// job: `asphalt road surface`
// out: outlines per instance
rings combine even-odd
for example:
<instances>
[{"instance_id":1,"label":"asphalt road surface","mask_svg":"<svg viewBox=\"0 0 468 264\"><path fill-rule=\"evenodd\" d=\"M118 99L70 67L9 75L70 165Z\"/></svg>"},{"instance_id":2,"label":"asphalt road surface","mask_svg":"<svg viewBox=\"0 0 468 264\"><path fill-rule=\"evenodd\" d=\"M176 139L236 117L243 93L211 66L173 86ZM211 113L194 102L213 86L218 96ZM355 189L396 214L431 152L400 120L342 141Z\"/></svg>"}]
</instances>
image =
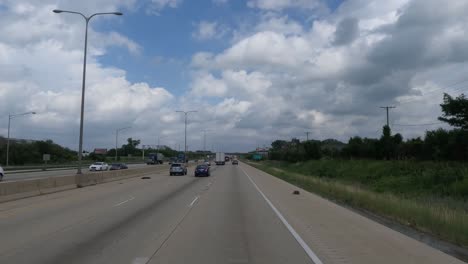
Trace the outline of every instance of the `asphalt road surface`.
<instances>
[{"instance_id":1,"label":"asphalt road surface","mask_svg":"<svg viewBox=\"0 0 468 264\"><path fill-rule=\"evenodd\" d=\"M297 188L244 164L238 166L228 165L215 167L211 177L195 178L191 167L187 176L168 176L168 172L155 174L148 180L137 178L20 200L0 204L0 263L162 263L193 263L197 264L248 263L392 263L463 263L454 258L314 195L301 190L300 196L291 194Z\"/></svg>"},{"instance_id":2,"label":"asphalt road surface","mask_svg":"<svg viewBox=\"0 0 468 264\"><path fill-rule=\"evenodd\" d=\"M7 170L6 174L3 179L5 181L14 181L30 179L35 179L47 177L57 177L62 176L73 175L76 173L77 169L72 169L58 170L50 169L52 170L42 171L33 171L9 173ZM128 164L129 169L143 167L149 165L143 164ZM89 171L87 167L83 168L83 172L87 172Z\"/></svg>"}]
</instances>

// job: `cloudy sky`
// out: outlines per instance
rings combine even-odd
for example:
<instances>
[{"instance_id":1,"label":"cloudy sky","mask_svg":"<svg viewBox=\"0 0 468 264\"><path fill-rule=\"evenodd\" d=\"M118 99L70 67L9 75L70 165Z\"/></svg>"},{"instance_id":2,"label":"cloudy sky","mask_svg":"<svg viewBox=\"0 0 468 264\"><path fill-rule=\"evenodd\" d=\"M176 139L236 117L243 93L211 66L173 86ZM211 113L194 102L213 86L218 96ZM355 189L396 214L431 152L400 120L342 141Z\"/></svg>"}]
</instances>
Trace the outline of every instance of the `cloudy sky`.
<instances>
[{"instance_id":1,"label":"cloudy sky","mask_svg":"<svg viewBox=\"0 0 468 264\"><path fill-rule=\"evenodd\" d=\"M183 116L174 110L198 110L189 116L188 143L190 150L203 148L203 129L207 129L207 148L228 151L248 151L258 146L269 145L273 139L305 138L305 131L311 131L310 137L318 139L334 138L346 141L351 136L379 137L386 113L379 106L395 105L390 116L393 131L402 133L405 138L420 136L427 130L442 126L437 121L443 92L457 95L468 90L468 0L458 0L226 0L0 0L0 119L0 135L7 135L8 114L36 111L36 115L12 119L11 136L15 138L50 139L74 149L78 146L82 64L83 60L84 19L76 15L52 13L56 8L81 12L88 15L94 12L122 11L124 16L95 17L90 21L84 144L87 151L98 147L111 148L115 145L115 129L130 126L120 137L122 144L126 137L138 138L146 145L155 145L159 136L160 143L174 147L183 144Z\"/></svg>"}]
</instances>

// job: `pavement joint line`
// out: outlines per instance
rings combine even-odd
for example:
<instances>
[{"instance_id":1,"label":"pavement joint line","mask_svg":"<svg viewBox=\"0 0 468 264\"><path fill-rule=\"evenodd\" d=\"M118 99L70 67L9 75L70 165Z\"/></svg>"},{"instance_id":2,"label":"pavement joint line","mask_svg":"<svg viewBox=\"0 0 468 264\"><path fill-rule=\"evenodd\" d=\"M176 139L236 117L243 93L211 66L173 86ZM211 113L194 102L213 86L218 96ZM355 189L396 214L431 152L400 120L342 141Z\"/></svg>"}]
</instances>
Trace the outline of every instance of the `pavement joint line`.
<instances>
[{"instance_id":1,"label":"pavement joint line","mask_svg":"<svg viewBox=\"0 0 468 264\"><path fill-rule=\"evenodd\" d=\"M245 171L241 166L241 171L245 174L253 185L272 209L285 226L304 250L311 260L316 264L323 264L323 263L318 257L310 248L306 243L294 229L287 221L284 217L279 211L266 196L260 189L250 176Z\"/></svg>"},{"instance_id":2,"label":"pavement joint line","mask_svg":"<svg viewBox=\"0 0 468 264\"><path fill-rule=\"evenodd\" d=\"M132 197L128 199L117 204L113 205L113 207L116 207L126 203L135 199L135 197L131 196Z\"/></svg>"},{"instance_id":3,"label":"pavement joint line","mask_svg":"<svg viewBox=\"0 0 468 264\"><path fill-rule=\"evenodd\" d=\"M190 204L189 207L192 207L199 198L198 194Z\"/></svg>"},{"instance_id":4,"label":"pavement joint line","mask_svg":"<svg viewBox=\"0 0 468 264\"><path fill-rule=\"evenodd\" d=\"M149 260L149 258L145 257L139 257L135 258L132 262L132 264L144 264L148 262Z\"/></svg>"}]
</instances>

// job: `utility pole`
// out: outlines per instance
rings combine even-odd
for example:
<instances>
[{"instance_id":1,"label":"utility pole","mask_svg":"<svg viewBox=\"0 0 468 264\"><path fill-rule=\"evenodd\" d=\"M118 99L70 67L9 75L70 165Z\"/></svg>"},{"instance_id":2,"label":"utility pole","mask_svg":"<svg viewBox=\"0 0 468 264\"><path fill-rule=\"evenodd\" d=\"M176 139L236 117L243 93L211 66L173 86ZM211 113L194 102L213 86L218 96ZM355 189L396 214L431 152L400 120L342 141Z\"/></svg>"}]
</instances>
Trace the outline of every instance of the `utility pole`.
<instances>
[{"instance_id":1,"label":"utility pole","mask_svg":"<svg viewBox=\"0 0 468 264\"><path fill-rule=\"evenodd\" d=\"M387 126L389 126L389 109L397 108L394 106L383 106L385 107L381 107L379 108L386 109L386 114Z\"/></svg>"},{"instance_id":2,"label":"utility pole","mask_svg":"<svg viewBox=\"0 0 468 264\"><path fill-rule=\"evenodd\" d=\"M309 141L309 134L312 132L308 131L304 133L306 134L306 140Z\"/></svg>"}]
</instances>

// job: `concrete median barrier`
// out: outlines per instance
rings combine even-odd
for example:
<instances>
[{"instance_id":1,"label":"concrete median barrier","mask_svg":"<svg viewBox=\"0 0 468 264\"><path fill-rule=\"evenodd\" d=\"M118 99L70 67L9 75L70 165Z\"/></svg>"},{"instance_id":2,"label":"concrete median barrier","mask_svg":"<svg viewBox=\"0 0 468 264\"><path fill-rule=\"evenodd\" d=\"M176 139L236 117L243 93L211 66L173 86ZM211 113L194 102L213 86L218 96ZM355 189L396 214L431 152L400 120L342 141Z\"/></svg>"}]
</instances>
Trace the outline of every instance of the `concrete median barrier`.
<instances>
[{"instance_id":1,"label":"concrete median barrier","mask_svg":"<svg viewBox=\"0 0 468 264\"><path fill-rule=\"evenodd\" d=\"M56 192L66 190L73 189L77 187L83 187L130 178L164 171L169 169L167 166L148 167L138 168L133 169L98 172L91 172L80 175L74 175L54 177L50 177L38 179L4 182L0 183L0 202L4 202L9 201Z\"/></svg>"},{"instance_id":2,"label":"concrete median barrier","mask_svg":"<svg viewBox=\"0 0 468 264\"><path fill-rule=\"evenodd\" d=\"M144 175L163 171L168 170L168 166L158 166L160 167L149 166L149 167L130 169L132 170L121 170L98 172L88 173L80 175L75 176L77 187L84 187L113 181L120 180L128 178L137 177Z\"/></svg>"}]
</instances>

